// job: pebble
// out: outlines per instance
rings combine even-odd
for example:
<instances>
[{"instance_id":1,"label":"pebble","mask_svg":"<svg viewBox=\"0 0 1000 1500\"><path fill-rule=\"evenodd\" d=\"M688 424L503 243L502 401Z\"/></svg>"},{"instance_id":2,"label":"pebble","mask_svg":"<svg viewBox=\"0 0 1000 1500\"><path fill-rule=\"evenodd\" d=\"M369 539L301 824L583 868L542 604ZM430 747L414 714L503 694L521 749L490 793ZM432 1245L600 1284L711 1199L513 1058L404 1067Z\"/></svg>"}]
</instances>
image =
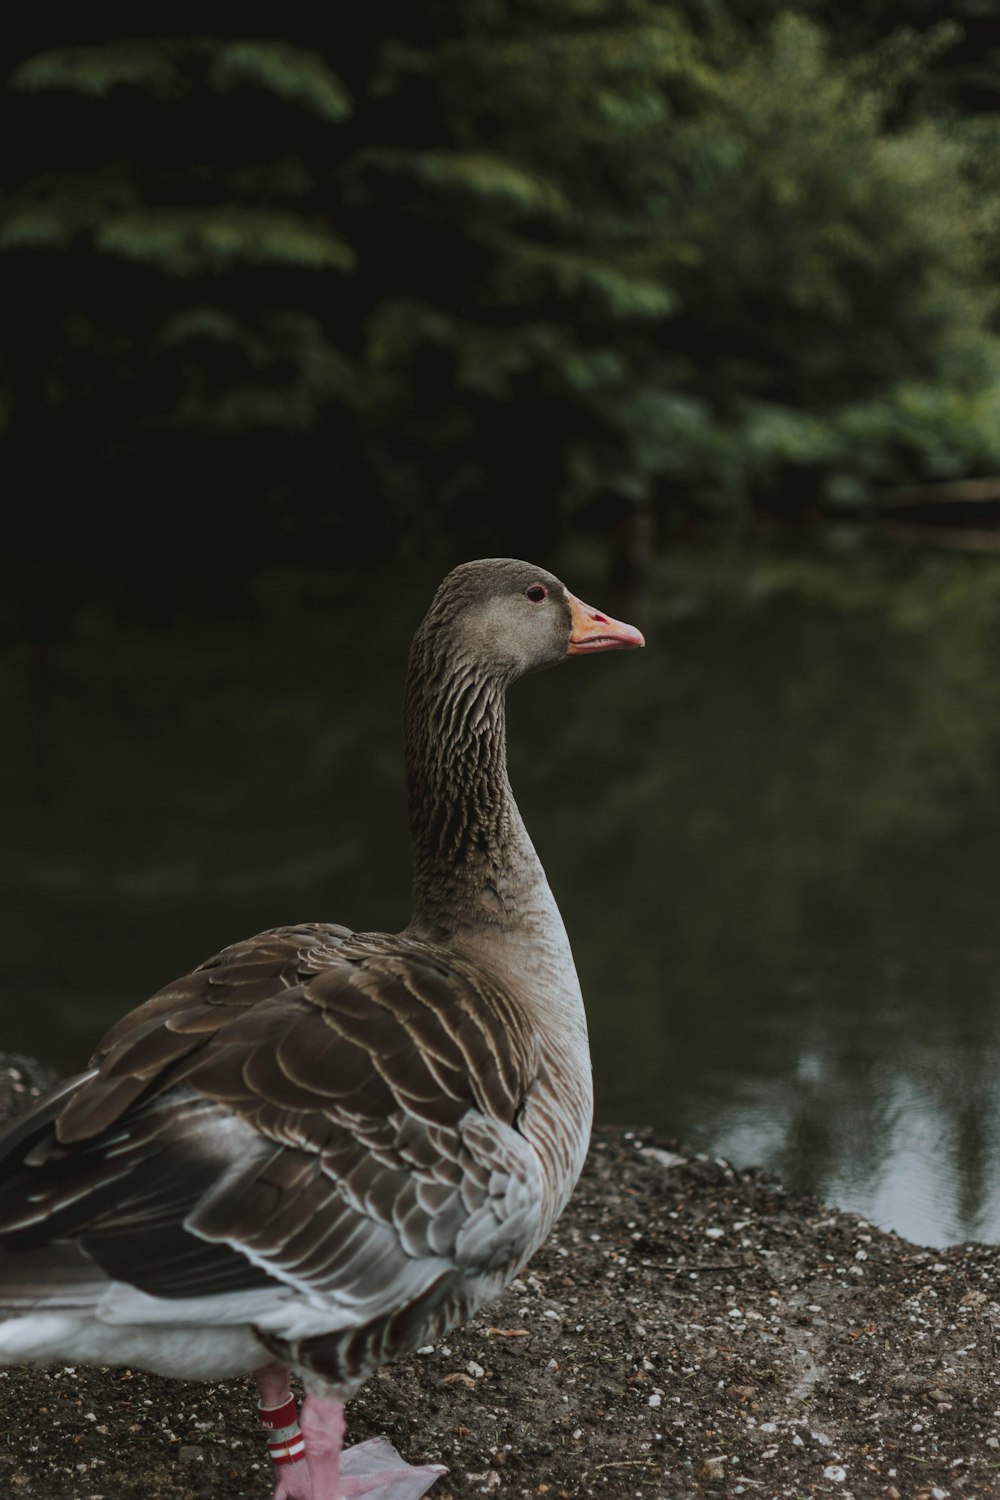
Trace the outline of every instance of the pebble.
<instances>
[{"instance_id":1,"label":"pebble","mask_svg":"<svg viewBox=\"0 0 1000 1500\"><path fill-rule=\"evenodd\" d=\"M847 1476L846 1470L841 1465L829 1465L823 1469L823 1477L834 1482L842 1482L846 1480Z\"/></svg>"},{"instance_id":2,"label":"pebble","mask_svg":"<svg viewBox=\"0 0 1000 1500\"><path fill-rule=\"evenodd\" d=\"M639 1149L639 1154L648 1160L668 1169L685 1164L687 1158L669 1151L653 1147L647 1147Z\"/></svg>"}]
</instances>

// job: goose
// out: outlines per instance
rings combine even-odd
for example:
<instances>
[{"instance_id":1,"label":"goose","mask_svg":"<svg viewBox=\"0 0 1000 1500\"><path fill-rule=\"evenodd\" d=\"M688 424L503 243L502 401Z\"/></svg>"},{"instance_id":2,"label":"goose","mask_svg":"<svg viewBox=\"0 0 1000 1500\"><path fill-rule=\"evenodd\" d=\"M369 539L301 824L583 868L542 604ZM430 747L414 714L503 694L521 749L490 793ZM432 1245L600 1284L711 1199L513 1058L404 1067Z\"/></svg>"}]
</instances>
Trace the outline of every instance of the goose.
<instances>
[{"instance_id":1,"label":"goose","mask_svg":"<svg viewBox=\"0 0 1000 1500\"><path fill-rule=\"evenodd\" d=\"M583 1000L564 924L511 792L506 766L505 691L517 677L569 657L643 646L641 632L582 603L552 573L515 559L463 563L445 577L413 639L405 688L405 766L413 857L413 917L406 930L391 936L318 921L277 928L228 947L133 1010L104 1037L88 1070L57 1088L0 1136L0 1362L121 1364L187 1380L255 1375L278 1500L332 1500L362 1494L417 1500L443 1468L409 1466L380 1438L344 1449L344 1404L379 1365L431 1343L502 1289L544 1241L581 1173L592 1121L591 1069ZM288 1382L293 1371L305 1391L300 1415Z\"/></svg>"}]
</instances>

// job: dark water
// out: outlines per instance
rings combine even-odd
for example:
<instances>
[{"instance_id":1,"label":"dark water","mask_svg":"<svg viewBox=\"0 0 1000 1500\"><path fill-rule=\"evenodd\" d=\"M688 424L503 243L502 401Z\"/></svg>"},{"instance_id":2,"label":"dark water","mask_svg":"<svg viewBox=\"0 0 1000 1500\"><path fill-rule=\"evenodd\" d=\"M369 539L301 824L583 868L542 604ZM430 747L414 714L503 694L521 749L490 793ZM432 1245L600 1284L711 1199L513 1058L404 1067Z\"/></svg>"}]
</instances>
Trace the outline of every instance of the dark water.
<instances>
[{"instance_id":1,"label":"dark water","mask_svg":"<svg viewBox=\"0 0 1000 1500\"><path fill-rule=\"evenodd\" d=\"M850 554L824 562L727 557L665 564L646 603L649 651L573 664L518 685L511 699L512 778L571 932L591 1015L600 1118L651 1124L718 1154L773 1166L787 1179L928 1245L1000 1233L1000 571L977 561L899 563ZM171 631L126 634L95 612L58 648L19 648L3 660L1 1046L34 1052L68 1069L80 1063L107 1022L222 944L286 921L325 917L369 928L402 926L408 914L408 865L399 756L398 708L406 641L434 581L418 568L389 580L266 580L254 618L222 625L192 617ZM569 581L588 593L585 565Z\"/></svg>"}]
</instances>

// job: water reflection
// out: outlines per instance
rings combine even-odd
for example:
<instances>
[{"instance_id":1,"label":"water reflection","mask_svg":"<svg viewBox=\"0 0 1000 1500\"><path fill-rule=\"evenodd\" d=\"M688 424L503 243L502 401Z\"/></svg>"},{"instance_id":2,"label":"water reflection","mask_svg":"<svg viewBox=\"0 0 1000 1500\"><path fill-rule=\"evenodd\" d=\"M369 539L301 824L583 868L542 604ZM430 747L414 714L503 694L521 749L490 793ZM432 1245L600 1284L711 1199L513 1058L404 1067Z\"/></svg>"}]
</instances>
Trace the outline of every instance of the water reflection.
<instances>
[{"instance_id":1,"label":"water reflection","mask_svg":"<svg viewBox=\"0 0 1000 1500\"><path fill-rule=\"evenodd\" d=\"M995 682L1000 640L1000 575L977 563L930 564L893 577L876 561L788 566L744 558L722 565L670 564L649 601L651 649L637 657L580 663L520 684L511 701L514 784L568 921L591 1011L600 1113L607 1120L643 1121L743 1162L767 1162L789 1180L925 1243L1000 1235L1000 857L1000 701ZM324 917L389 929L406 921L408 868L399 759L398 709L405 643L434 579L412 574L352 591L349 582L270 580L255 621L211 625L195 618L169 635L129 639L97 619L42 657L16 651L3 662L4 722L27 730L4 738L3 945L4 1045L37 1052L67 1068L80 1061L103 1026L166 979L228 941L282 921ZM574 573L571 579L589 598L600 586Z\"/></svg>"}]
</instances>

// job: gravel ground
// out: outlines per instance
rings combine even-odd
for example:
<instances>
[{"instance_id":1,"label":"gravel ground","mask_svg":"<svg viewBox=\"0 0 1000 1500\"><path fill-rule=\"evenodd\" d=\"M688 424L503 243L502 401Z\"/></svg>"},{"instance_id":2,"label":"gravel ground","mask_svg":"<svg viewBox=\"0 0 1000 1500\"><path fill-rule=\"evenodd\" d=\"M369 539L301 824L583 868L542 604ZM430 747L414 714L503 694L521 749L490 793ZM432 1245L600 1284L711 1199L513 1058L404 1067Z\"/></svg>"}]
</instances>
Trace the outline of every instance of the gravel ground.
<instances>
[{"instance_id":1,"label":"gravel ground","mask_svg":"<svg viewBox=\"0 0 1000 1500\"><path fill-rule=\"evenodd\" d=\"M500 1301L433 1349L377 1374L349 1409L350 1441L386 1434L410 1461L441 1461L450 1469L429 1492L433 1500L463 1500L471 1496L683 1500L687 1497L887 1497L891 1500L1000 1496L1000 1382L995 1351L1000 1322L997 1247L972 1244L931 1252L797 1194L757 1170L739 1171L637 1130L598 1130L581 1184L552 1238ZM181 1384L130 1371L78 1368L0 1370L0 1494L57 1500L267 1500L270 1477L246 1382ZM31 1091L31 1075L14 1063L0 1074L0 1097Z\"/></svg>"}]
</instances>

